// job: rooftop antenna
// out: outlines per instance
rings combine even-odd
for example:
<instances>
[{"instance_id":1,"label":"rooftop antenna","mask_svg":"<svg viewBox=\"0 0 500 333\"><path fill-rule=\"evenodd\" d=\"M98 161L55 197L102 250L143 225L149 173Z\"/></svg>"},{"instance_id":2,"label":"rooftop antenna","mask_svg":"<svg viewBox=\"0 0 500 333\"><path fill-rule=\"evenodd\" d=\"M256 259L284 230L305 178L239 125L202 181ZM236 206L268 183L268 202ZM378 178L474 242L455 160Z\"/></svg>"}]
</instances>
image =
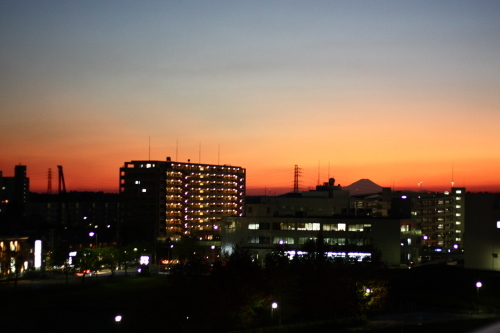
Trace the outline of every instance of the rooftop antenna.
<instances>
[{"instance_id":1,"label":"rooftop antenna","mask_svg":"<svg viewBox=\"0 0 500 333\"><path fill-rule=\"evenodd\" d=\"M452 166L451 181L451 186L454 187L454 165L452 162Z\"/></svg>"},{"instance_id":2,"label":"rooftop antenna","mask_svg":"<svg viewBox=\"0 0 500 333\"><path fill-rule=\"evenodd\" d=\"M318 161L318 175L317 184L319 187L320 183L320 161Z\"/></svg>"}]
</instances>

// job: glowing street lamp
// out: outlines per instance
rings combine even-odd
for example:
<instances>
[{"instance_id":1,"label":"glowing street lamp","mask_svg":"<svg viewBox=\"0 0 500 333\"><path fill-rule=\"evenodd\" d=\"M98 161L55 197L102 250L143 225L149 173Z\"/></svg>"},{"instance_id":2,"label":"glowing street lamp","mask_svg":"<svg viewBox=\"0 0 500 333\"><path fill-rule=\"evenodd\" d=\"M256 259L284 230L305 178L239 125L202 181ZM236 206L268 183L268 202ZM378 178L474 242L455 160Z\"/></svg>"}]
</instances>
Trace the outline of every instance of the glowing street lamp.
<instances>
[{"instance_id":1,"label":"glowing street lamp","mask_svg":"<svg viewBox=\"0 0 500 333\"><path fill-rule=\"evenodd\" d=\"M96 236L95 237L95 247L98 247L97 237L97 233L93 232L89 232L89 236L92 237Z\"/></svg>"},{"instance_id":2,"label":"glowing street lamp","mask_svg":"<svg viewBox=\"0 0 500 333\"><path fill-rule=\"evenodd\" d=\"M482 286L482 284L479 280L476 284L476 289L477 293L476 295L477 311L477 315L479 312L478 298L479 296L479 290Z\"/></svg>"},{"instance_id":3,"label":"glowing street lamp","mask_svg":"<svg viewBox=\"0 0 500 333\"><path fill-rule=\"evenodd\" d=\"M274 310L278 307L278 303L277 302L273 302L271 305L271 321L273 324L274 320L273 321Z\"/></svg>"}]
</instances>

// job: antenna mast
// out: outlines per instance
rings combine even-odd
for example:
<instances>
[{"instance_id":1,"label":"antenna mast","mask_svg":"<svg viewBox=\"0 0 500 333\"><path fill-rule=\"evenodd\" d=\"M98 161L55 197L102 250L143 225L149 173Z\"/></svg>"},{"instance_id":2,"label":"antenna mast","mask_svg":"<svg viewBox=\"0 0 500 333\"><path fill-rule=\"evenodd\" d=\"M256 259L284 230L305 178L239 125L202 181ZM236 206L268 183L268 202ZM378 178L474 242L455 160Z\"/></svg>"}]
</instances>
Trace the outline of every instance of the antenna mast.
<instances>
[{"instance_id":1,"label":"antenna mast","mask_svg":"<svg viewBox=\"0 0 500 333\"><path fill-rule=\"evenodd\" d=\"M451 179L451 185L453 188L454 184L454 166L452 162L452 166Z\"/></svg>"},{"instance_id":2,"label":"antenna mast","mask_svg":"<svg viewBox=\"0 0 500 333\"><path fill-rule=\"evenodd\" d=\"M318 175L317 184L319 187L320 183L320 161L318 161Z\"/></svg>"}]
</instances>

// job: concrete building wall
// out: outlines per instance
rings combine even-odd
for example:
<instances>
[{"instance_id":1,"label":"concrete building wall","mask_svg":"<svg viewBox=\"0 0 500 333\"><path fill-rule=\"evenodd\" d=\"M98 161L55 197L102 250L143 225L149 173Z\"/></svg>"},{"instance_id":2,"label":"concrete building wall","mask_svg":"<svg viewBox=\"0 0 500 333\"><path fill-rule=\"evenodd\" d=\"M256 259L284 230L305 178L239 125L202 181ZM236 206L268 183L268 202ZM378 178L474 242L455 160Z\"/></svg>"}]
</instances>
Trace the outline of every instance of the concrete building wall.
<instances>
[{"instance_id":1,"label":"concrete building wall","mask_svg":"<svg viewBox=\"0 0 500 333\"><path fill-rule=\"evenodd\" d=\"M465 203L467 207L465 215L466 224L464 230L465 262L464 268L500 271L500 193L467 193L465 196Z\"/></svg>"}]
</instances>

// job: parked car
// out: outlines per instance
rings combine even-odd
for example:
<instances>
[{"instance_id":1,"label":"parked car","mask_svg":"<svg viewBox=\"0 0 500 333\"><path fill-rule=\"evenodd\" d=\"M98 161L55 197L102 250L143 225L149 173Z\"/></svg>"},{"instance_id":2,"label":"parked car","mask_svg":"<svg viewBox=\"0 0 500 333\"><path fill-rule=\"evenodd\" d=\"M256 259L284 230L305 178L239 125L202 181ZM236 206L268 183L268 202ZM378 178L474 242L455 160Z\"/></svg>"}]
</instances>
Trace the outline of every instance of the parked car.
<instances>
[{"instance_id":1,"label":"parked car","mask_svg":"<svg viewBox=\"0 0 500 333\"><path fill-rule=\"evenodd\" d=\"M84 269L86 270L81 270L76 273L77 276L82 276L86 275L87 276L93 276L91 275L96 273L96 272L89 269Z\"/></svg>"}]
</instances>

